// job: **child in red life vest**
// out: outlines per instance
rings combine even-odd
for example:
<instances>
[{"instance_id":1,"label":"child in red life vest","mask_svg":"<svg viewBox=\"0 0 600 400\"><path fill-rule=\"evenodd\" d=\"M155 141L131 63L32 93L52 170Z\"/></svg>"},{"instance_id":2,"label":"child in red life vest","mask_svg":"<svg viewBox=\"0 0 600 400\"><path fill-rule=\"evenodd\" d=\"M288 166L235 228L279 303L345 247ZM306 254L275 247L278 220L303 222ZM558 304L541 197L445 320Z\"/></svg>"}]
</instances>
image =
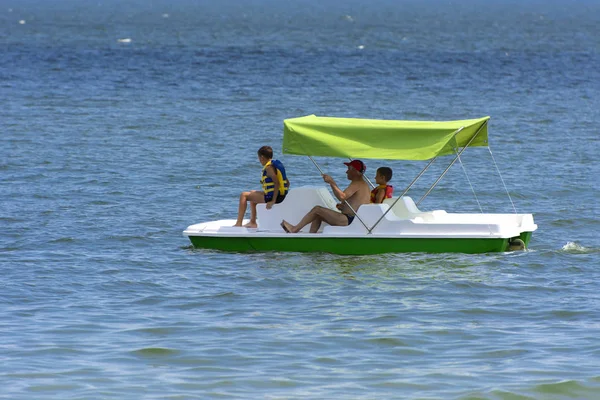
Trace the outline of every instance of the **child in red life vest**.
<instances>
[{"instance_id":1,"label":"child in red life vest","mask_svg":"<svg viewBox=\"0 0 600 400\"><path fill-rule=\"evenodd\" d=\"M385 167L381 167L376 170L375 182L379 185L371 191L371 197L370 199L371 203L382 203L385 198L392 198L393 194L393 186L387 184L392 179L392 172L391 168Z\"/></svg>"}]
</instances>

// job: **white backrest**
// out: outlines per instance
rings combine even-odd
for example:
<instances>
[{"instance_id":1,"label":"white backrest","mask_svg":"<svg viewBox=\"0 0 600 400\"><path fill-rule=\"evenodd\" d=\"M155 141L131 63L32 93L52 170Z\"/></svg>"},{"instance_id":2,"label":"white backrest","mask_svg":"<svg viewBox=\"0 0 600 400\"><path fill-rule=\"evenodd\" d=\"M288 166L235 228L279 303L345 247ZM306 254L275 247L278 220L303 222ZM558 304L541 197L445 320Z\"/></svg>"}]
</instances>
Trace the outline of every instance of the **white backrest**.
<instances>
[{"instance_id":1,"label":"white backrest","mask_svg":"<svg viewBox=\"0 0 600 400\"><path fill-rule=\"evenodd\" d=\"M369 204L364 204L359 207L357 211L357 216L349 226L332 226L326 225L323 229L323 233L336 234L364 234L368 231L363 224L364 223L369 229L380 219L389 208L389 205L385 204ZM391 211L386 214L386 220L389 216L392 218L397 219L396 218Z\"/></svg>"},{"instance_id":2,"label":"white backrest","mask_svg":"<svg viewBox=\"0 0 600 400\"><path fill-rule=\"evenodd\" d=\"M383 203L392 206L392 212L399 218L404 219L408 219L415 218L416 214L420 214L421 212L417 207L411 197L407 196L403 196L400 200L396 202L398 197L394 197L389 199L384 199Z\"/></svg>"},{"instance_id":3,"label":"white backrest","mask_svg":"<svg viewBox=\"0 0 600 400\"><path fill-rule=\"evenodd\" d=\"M336 202L327 188L323 187L304 186L291 189L282 203L276 204L269 210L266 209L266 204L257 204L257 218L258 230L265 231L283 231L280 224L283 219L292 224L296 224L316 205L336 210ZM309 230L310 226L306 226L301 232L305 232Z\"/></svg>"},{"instance_id":4,"label":"white backrest","mask_svg":"<svg viewBox=\"0 0 600 400\"><path fill-rule=\"evenodd\" d=\"M357 216L349 226L326 226L323 230L323 234L358 235L362 235L367 234L368 229L372 229L372 233L378 234L397 233L411 223L408 219L400 219L393 213L388 204L385 203L381 204L365 204L360 206L357 213ZM361 221L362 220L367 227L365 227Z\"/></svg>"},{"instance_id":5,"label":"white backrest","mask_svg":"<svg viewBox=\"0 0 600 400\"><path fill-rule=\"evenodd\" d=\"M360 217L365 224L370 228L381 218L390 207L388 204L365 204L360 206L357 212L358 217ZM355 218L352 224L363 225L358 218ZM392 210L385 215L394 217Z\"/></svg>"}]
</instances>

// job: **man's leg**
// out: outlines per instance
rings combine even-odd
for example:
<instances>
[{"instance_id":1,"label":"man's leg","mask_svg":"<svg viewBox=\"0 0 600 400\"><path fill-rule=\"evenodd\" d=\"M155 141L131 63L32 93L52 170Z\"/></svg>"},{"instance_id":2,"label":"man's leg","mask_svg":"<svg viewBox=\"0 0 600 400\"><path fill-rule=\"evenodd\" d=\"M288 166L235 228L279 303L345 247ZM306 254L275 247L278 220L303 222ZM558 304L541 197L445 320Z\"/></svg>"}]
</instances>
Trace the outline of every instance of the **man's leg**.
<instances>
[{"instance_id":1,"label":"man's leg","mask_svg":"<svg viewBox=\"0 0 600 400\"><path fill-rule=\"evenodd\" d=\"M330 209L329 208L319 207L317 214L321 220L327 223L332 226L348 226L348 220L345 214L340 213ZM312 225L310 232L312 233L316 233L320 227L321 223L319 223L314 230Z\"/></svg>"},{"instance_id":2,"label":"man's leg","mask_svg":"<svg viewBox=\"0 0 600 400\"><path fill-rule=\"evenodd\" d=\"M322 220L318 215L311 223L311 225L309 231L311 233L317 233L321 225L322 221Z\"/></svg>"},{"instance_id":3,"label":"man's leg","mask_svg":"<svg viewBox=\"0 0 600 400\"><path fill-rule=\"evenodd\" d=\"M238 215L236 223L234 226L241 227L243 220L247 207L247 202L250 201L252 208L252 203L259 203L264 203L264 193L261 191L250 191L241 193L239 201L238 210ZM256 228L256 209L254 204L253 212L251 209L251 221L248 225L255 225L253 226L247 226Z\"/></svg>"},{"instance_id":4,"label":"man's leg","mask_svg":"<svg viewBox=\"0 0 600 400\"><path fill-rule=\"evenodd\" d=\"M347 225L347 217L343 214L321 206L314 206L301 220L296 226L292 225L285 221L282 221L282 227L291 233L298 233L302 228L311 223L310 233L316 233L320 227L322 220L333 226L343 226Z\"/></svg>"}]
</instances>

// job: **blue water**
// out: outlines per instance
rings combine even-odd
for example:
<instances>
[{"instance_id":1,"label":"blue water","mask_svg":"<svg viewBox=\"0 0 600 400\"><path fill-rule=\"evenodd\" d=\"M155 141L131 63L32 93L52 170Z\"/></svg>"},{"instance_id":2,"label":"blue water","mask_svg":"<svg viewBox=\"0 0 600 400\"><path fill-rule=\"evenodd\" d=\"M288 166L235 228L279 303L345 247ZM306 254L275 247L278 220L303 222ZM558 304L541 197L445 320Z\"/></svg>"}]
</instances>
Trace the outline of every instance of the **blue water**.
<instances>
[{"instance_id":1,"label":"blue water","mask_svg":"<svg viewBox=\"0 0 600 400\"><path fill-rule=\"evenodd\" d=\"M600 398L600 271L599 144L597 123L600 119L600 3L593 1L391 1L276 0L170 1L19 0L0 5L0 399L172 398L365 399L589 399ZM307 158L281 154L282 119L310 114L344 117L438 120L490 117L490 149L467 149L462 160L467 176L457 163L420 208L461 212L505 212L513 210L495 166L495 162L518 212L533 213L538 226L528 252L478 255L395 254L355 257L320 254L259 253L243 254L193 250L181 231L196 222L235 217L239 191L258 188L257 148L268 143L285 164L293 186L321 184L318 172ZM395 188L404 188L424 165L419 163L385 162L393 169ZM420 198L448 161L437 163L409 194ZM341 183L345 176L341 160L323 158L319 165ZM368 161L368 174L384 162Z\"/></svg>"}]
</instances>

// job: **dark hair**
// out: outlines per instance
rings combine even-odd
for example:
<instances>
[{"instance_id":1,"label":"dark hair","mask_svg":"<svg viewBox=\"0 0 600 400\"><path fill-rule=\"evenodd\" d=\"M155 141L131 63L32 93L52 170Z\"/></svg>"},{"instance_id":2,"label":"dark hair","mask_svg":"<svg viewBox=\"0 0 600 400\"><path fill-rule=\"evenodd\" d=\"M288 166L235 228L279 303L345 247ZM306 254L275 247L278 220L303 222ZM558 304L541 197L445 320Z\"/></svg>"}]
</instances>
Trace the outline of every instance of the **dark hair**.
<instances>
[{"instance_id":1,"label":"dark hair","mask_svg":"<svg viewBox=\"0 0 600 400\"><path fill-rule=\"evenodd\" d=\"M386 180L386 182L391 180L392 176L392 169L388 167L381 167L377 169L377 173L383 176Z\"/></svg>"},{"instance_id":2,"label":"dark hair","mask_svg":"<svg viewBox=\"0 0 600 400\"><path fill-rule=\"evenodd\" d=\"M269 146L262 146L258 151L258 155L260 155L268 159L272 159L273 157L273 151L271 147Z\"/></svg>"}]
</instances>

